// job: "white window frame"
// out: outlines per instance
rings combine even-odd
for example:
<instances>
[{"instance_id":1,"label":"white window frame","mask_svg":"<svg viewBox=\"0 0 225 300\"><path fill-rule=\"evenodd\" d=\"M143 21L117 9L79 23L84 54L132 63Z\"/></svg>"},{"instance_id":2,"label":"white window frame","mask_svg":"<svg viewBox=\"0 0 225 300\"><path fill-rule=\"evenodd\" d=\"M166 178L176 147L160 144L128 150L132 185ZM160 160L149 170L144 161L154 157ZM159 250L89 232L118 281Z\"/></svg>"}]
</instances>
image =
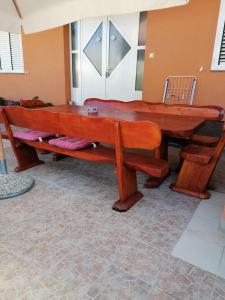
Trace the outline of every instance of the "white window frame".
<instances>
[{"instance_id":1,"label":"white window frame","mask_svg":"<svg viewBox=\"0 0 225 300\"><path fill-rule=\"evenodd\" d=\"M81 35L81 22L79 21L75 21L77 24L77 39L78 43L77 48L76 50L72 50L72 37L71 30L72 25L71 23L69 27L69 31L70 51L70 77L71 97L71 102L75 102L74 98L75 99L77 99L76 102L79 103L79 99L81 99L81 90L82 85L81 70L81 41L80 43ZM78 84L78 87L73 87L73 82L72 63L72 54L77 54L78 56L78 61L77 70L78 78L76 79Z\"/></svg>"},{"instance_id":2,"label":"white window frame","mask_svg":"<svg viewBox=\"0 0 225 300\"><path fill-rule=\"evenodd\" d=\"M221 0L219 16L218 21L216 34L215 41L213 56L212 61L211 70L214 71L225 71L225 62L219 64L219 60L221 45L224 27L225 19L225 0Z\"/></svg>"},{"instance_id":3,"label":"white window frame","mask_svg":"<svg viewBox=\"0 0 225 300\"><path fill-rule=\"evenodd\" d=\"M7 73L12 74L10 73L19 74L23 74L25 73L24 68L24 59L23 52L22 39L22 35L20 34L18 34L19 46L19 50L21 62L22 67L19 69L13 69L9 67L8 68L0 69L0 74L9 74ZM1 44L0 46L1 48Z\"/></svg>"}]
</instances>

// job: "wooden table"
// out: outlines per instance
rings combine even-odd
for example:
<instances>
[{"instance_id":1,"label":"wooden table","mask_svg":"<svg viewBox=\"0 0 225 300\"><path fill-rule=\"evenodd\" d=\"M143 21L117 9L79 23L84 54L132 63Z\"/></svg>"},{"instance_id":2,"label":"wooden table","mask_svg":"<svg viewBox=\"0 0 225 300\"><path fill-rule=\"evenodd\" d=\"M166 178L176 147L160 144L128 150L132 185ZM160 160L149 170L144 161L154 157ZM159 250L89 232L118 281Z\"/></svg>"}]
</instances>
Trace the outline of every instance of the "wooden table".
<instances>
[{"instance_id":1,"label":"wooden table","mask_svg":"<svg viewBox=\"0 0 225 300\"><path fill-rule=\"evenodd\" d=\"M79 115L88 116L92 118L101 118L101 117L114 119L119 120L142 121L140 120L147 121L145 120L151 121L155 123L159 126L162 131L164 135L174 135L182 137L191 137L197 128L205 121L204 118L185 116L176 116L168 114L163 113L163 114L158 113L140 112L129 110L110 109L102 108L98 108L98 115L88 115L87 107L74 105L59 105L46 108L47 109L56 112L65 113L69 113Z\"/></svg>"},{"instance_id":2,"label":"wooden table","mask_svg":"<svg viewBox=\"0 0 225 300\"><path fill-rule=\"evenodd\" d=\"M83 106L71 105L60 105L58 106L53 106L46 109L50 110L54 112L68 113L85 116L92 118L101 118L101 117L114 119L119 120L138 121L145 120L151 121L155 123L159 126L162 131L162 141L160 146L155 153L155 157L160 158L166 160L168 159L168 147L167 136L174 136L184 138L191 138L195 131L200 125L204 123L204 118L196 117L173 115L162 113L164 114L159 113L141 112L130 110L109 109L103 108L99 108L97 115L88 115L87 107ZM154 188L159 186L163 181L156 178L150 178L145 182L145 187L150 188Z\"/></svg>"}]
</instances>

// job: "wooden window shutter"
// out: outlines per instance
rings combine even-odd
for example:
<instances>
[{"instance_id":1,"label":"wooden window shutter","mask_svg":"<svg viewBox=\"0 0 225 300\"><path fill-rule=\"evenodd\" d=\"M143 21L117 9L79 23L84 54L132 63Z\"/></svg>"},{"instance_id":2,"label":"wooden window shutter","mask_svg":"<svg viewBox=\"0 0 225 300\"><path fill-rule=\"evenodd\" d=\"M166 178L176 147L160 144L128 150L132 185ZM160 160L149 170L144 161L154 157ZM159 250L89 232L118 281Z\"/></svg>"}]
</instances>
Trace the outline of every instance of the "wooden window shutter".
<instances>
[{"instance_id":1,"label":"wooden window shutter","mask_svg":"<svg viewBox=\"0 0 225 300\"><path fill-rule=\"evenodd\" d=\"M218 21L216 34L215 41L214 50L213 54L211 70L214 71L225 71L225 0L221 0L220 10L219 15Z\"/></svg>"},{"instance_id":2,"label":"wooden window shutter","mask_svg":"<svg viewBox=\"0 0 225 300\"><path fill-rule=\"evenodd\" d=\"M221 46L220 46L219 61L219 65L225 63L225 21L224 23L222 37Z\"/></svg>"},{"instance_id":3,"label":"wooden window shutter","mask_svg":"<svg viewBox=\"0 0 225 300\"><path fill-rule=\"evenodd\" d=\"M22 46L21 35L19 34L11 33L0 31L0 72L3 73L8 73L12 72L17 73L22 73L24 72L24 68L23 55Z\"/></svg>"}]
</instances>

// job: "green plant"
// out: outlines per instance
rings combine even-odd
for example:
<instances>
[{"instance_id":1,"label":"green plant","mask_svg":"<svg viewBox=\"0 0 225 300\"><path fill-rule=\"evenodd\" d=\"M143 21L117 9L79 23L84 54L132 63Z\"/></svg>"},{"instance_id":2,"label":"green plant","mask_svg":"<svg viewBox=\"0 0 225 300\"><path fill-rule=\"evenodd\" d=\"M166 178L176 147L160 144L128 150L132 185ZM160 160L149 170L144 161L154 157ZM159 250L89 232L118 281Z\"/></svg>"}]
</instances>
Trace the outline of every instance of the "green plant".
<instances>
[{"instance_id":1,"label":"green plant","mask_svg":"<svg viewBox=\"0 0 225 300\"><path fill-rule=\"evenodd\" d=\"M4 102L6 100L2 97L0 97L0 106L4 106Z\"/></svg>"},{"instance_id":2,"label":"green plant","mask_svg":"<svg viewBox=\"0 0 225 300\"><path fill-rule=\"evenodd\" d=\"M49 102L47 103L45 103L45 107L49 107L54 105L53 104Z\"/></svg>"},{"instance_id":3,"label":"green plant","mask_svg":"<svg viewBox=\"0 0 225 300\"><path fill-rule=\"evenodd\" d=\"M19 101L15 101L11 103L11 106L20 106L20 102Z\"/></svg>"}]
</instances>

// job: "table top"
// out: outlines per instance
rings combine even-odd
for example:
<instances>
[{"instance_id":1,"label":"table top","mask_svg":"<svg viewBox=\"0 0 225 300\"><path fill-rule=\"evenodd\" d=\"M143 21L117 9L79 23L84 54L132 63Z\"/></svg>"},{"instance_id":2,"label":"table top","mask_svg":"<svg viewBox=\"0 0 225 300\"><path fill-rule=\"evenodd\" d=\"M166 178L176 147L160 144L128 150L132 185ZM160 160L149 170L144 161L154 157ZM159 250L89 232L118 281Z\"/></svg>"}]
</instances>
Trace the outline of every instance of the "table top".
<instances>
[{"instance_id":1,"label":"table top","mask_svg":"<svg viewBox=\"0 0 225 300\"><path fill-rule=\"evenodd\" d=\"M156 123L160 128L164 134L170 135L187 136L191 136L196 129L205 122L204 118L197 117L183 116L157 113L141 112L130 110L109 109L103 108L98 108L98 112L96 115L88 114L87 106L69 105L58 105L56 106L45 108L53 112L68 113L95 118L109 118L118 120L137 121L150 121Z\"/></svg>"}]
</instances>

